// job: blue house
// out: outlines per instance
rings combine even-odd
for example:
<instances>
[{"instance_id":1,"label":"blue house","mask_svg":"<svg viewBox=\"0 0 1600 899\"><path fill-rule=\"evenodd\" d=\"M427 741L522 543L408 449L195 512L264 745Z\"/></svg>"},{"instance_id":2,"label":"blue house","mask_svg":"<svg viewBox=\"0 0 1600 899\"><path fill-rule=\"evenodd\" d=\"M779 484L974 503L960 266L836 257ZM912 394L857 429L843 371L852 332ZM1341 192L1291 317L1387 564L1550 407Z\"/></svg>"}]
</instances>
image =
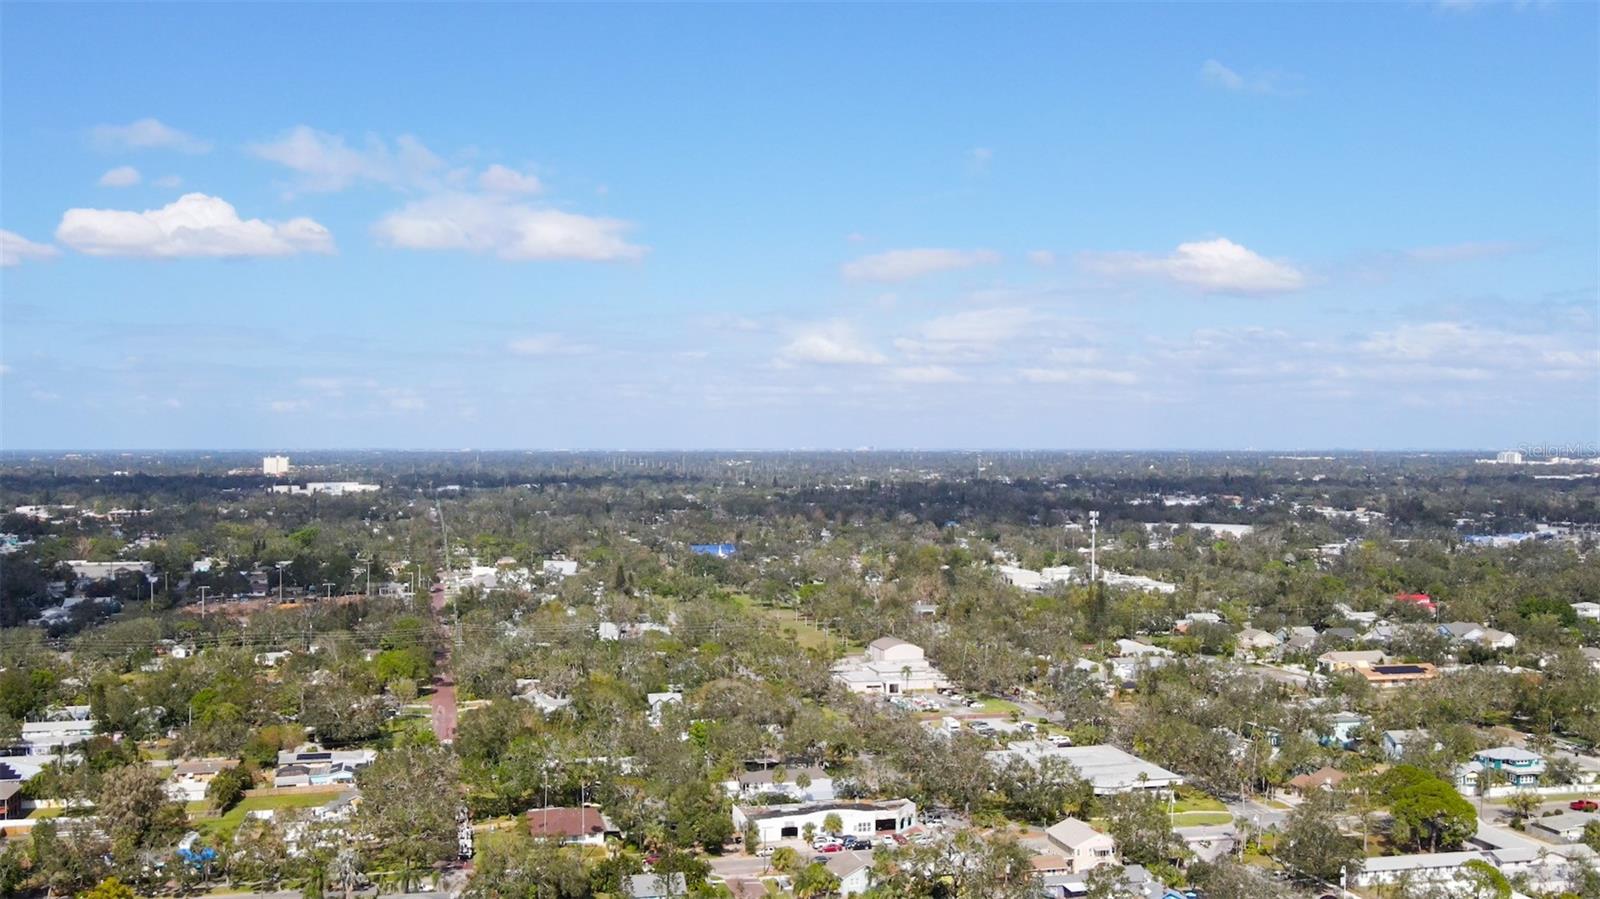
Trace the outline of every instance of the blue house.
<instances>
[{"instance_id":1,"label":"blue house","mask_svg":"<svg viewBox=\"0 0 1600 899\"><path fill-rule=\"evenodd\" d=\"M714 543L712 544L690 544L691 553L698 555L711 556L718 558L727 558L736 554L738 548L732 543Z\"/></svg>"}]
</instances>

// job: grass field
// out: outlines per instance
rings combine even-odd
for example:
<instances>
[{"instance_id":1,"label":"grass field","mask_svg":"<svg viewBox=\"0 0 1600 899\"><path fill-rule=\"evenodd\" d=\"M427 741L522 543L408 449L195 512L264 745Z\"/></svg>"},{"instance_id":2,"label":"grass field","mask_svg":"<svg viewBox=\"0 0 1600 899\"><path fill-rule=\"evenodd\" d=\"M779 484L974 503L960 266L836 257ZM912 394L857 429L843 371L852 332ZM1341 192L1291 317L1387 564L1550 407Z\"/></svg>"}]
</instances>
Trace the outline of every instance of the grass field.
<instances>
[{"instance_id":1,"label":"grass field","mask_svg":"<svg viewBox=\"0 0 1600 899\"><path fill-rule=\"evenodd\" d=\"M1232 815L1225 811L1195 811L1174 813L1171 817L1171 824L1175 827L1229 824L1232 820Z\"/></svg>"},{"instance_id":2,"label":"grass field","mask_svg":"<svg viewBox=\"0 0 1600 899\"><path fill-rule=\"evenodd\" d=\"M974 711L986 714L1007 714L1021 710L1014 702L997 698L982 698L980 707Z\"/></svg>"},{"instance_id":3,"label":"grass field","mask_svg":"<svg viewBox=\"0 0 1600 899\"><path fill-rule=\"evenodd\" d=\"M198 820L195 825L200 829L216 834L233 833L251 811L298 809L318 806L328 803L346 791L339 789L289 794L248 796L222 816Z\"/></svg>"},{"instance_id":4,"label":"grass field","mask_svg":"<svg viewBox=\"0 0 1600 899\"><path fill-rule=\"evenodd\" d=\"M1226 806L1220 801L1206 794L1180 788L1176 800L1171 808L1174 813L1201 812L1221 812L1226 810Z\"/></svg>"}]
</instances>

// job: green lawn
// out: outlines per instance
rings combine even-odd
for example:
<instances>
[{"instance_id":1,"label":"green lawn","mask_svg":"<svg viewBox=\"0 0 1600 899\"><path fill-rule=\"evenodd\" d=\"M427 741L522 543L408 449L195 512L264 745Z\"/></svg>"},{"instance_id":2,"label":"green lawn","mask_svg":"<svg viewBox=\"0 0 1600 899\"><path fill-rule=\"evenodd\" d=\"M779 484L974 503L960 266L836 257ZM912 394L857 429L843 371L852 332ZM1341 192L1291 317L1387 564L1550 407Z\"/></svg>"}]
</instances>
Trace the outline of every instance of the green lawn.
<instances>
[{"instance_id":1,"label":"green lawn","mask_svg":"<svg viewBox=\"0 0 1600 899\"><path fill-rule=\"evenodd\" d=\"M987 714L1008 714L1012 712L1020 711L1020 707L1015 703L1007 700L996 698L982 698L980 707L976 711Z\"/></svg>"},{"instance_id":2,"label":"green lawn","mask_svg":"<svg viewBox=\"0 0 1600 899\"><path fill-rule=\"evenodd\" d=\"M328 803L345 791L341 789L291 794L248 796L221 817L201 819L196 822L197 827L215 834L232 833L244 820L249 812L261 810L274 810L297 809L319 806Z\"/></svg>"},{"instance_id":3,"label":"green lawn","mask_svg":"<svg viewBox=\"0 0 1600 899\"><path fill-rule=\"evenodd\" d=\"M1226 810L1226 806L1220 801L1206 794L1191 790L1180 788L1176 799L1172 807L1173 813L1198 812L1220 812Z\"/></svg>"},{"instance_id":4,"label":"green lawn","mask_svg":"<svg viewBox=\"0 0 1600 899\"><path fill-rule=\"evenodd\" d=\"M1232 820L1231 814L1225 811L1195 811L1174 813L1171 817L1171 824L1175 827L1229 824Z\"/></svg>"}]
</instances>

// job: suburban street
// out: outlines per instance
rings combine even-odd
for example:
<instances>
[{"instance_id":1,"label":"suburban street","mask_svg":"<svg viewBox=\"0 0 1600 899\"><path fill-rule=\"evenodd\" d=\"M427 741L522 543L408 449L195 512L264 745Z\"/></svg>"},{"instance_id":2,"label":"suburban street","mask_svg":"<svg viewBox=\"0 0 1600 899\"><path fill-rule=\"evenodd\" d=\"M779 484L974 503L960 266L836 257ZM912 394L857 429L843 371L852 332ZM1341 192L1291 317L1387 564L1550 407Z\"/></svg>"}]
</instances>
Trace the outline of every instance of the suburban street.
<instances>
[{"instance_id":1,"label":"suburban street","mask_svg":"<svg viewBox=\"0 0 1600 899\"><path fill-rule=\"evenodd\" d=\"M435 735L443 743L453 742L457 724L458 713L451 661L453 643L446 633L445 649L440 653L433 683L434 692L431 697L432 724ZM430 607L436 626L442 630L444 626L439 616L447 601L446 593L443 586L435 584L430 593Z\"/></svg>"}]
</instances>

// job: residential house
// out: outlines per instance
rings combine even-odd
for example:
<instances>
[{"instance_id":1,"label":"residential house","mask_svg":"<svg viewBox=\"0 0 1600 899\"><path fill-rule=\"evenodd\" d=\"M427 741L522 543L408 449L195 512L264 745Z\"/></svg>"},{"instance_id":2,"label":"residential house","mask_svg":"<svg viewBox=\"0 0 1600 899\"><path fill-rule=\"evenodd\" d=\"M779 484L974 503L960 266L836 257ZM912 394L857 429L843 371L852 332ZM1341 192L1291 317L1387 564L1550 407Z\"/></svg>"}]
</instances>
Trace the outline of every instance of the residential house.
<instances>
[{"instance_id":1,"label":"residential house","mask_svg":"<svg viewBox=\"0 0 1600 899\"><path fill-rule=\"evenodd\" d=\"M578 569L578 563L573 560L547 560L542 563L541 572L545 577L559 579L575 575Z\"/></svg>"},{"instance_id":2,"label":"residential house","mask_svg":"<svg viewBox=\"0 0 1600 899\"><path fill-rule=\"evenodd\" d=\"M1123 638L1114 642L1119 656L1126 657L1157 656L1169 657L1175 655L1173 650L1143 642Z\"/></svg>"},{"instance_id":3,"label":"residential house","mask_svg":"<svg viewBox=\"0 0 1600 899\"><path fill-rule=\"evenodd\" d=\"M91 739L94 735L98 722L93 719L66 718L65 720L52 720L21 723L21 745L29 755L53 755L62 753Z\"/></svg>"},{"instance_id":4,"label":"residential house","mask_svg":"<svg viewBox=\"0 0 1600 899\"><path fill-rule=\"evenodd\" d=\"M376 751L368 749L329 751L311 747L303 747L293 751L279 751L278 766L274 773L274 787L318 786L353 783L357 771L371 764L376 758Z\"/></svg>"},{"instance_id":5,"label":"residential house","mask_svg":"<svg viewBox=\"0 0 1600 899\"><path fill-rule=\"evenodd\" d=\"M1564 843L1577 843L1581 841L1586 827L1593 822L1600 821L1600 816L1594 813L1572 812L1564 812L1553 816L1530 819L1529 824L1530 828L1538 830Z\"/></svg>"},{"instance_id":6,"label":"residential house","mask_svg":"<svg viewBox=\"0 0 1600 899\"><path fill-rule=\"evenodd\" d=\"M1471 622L1452 622L1439 625L1437 629L1439 634L1448 638L1457 643L1475 643L1493 649L1510 649L1515 647L1518 638L1509 633Z\"/></svg>"},{"instance_id":7,"label":"residential house","mask_svg":"<svg viewBox=\"0 0 1600 899\"><path fill-rule=\"evenodd\" d=\"M869 837L875 834L891 834L910 829L917 825L917 806L909 799L878 801L840 801L772 806L750 806L736 803L733 807L732 817L735 830L742 833L748 823L755 826L759 844L801 837L809 824L816 833L824 832L824 823L830 814L839 815L842 835Z\"/></svg>"},{"instance_id":8,"label":"residential house","mask_svg":"<svg viewBox=\"0 0 1600 899\"><path fill-rule=\"evenodd\" d=\"M1382 664L1356 669L1356 673L1362 676L1370 685L1381 689L1392 688L1419 681L1431 680L1438 676L1438 669L1430 663L1395 663L1393 664Z\"/></svg>"},{"instance_id":9,"label":"residential house","mask_svg":"<svg viewBox=\"0 0 1600 899\"><path fill-rule=\"evenodd\" d=\"M1245 628L1236 635L1236 645L1241 652L1264 652L1273 650L1279 647L1282 641L1272 633L1254 628Z\"/></svg>"},{"instance_id":10,"label":"residential house","mask_svg":"<svg viewBox=\"0 0 1600 899\"><path fill-rule=\"evenodd\" d=\"M835 664L832 678L853 693L868 694L897 695L903 693L932 691L949 686L949 682L943 673L927 661L921 647L893 637L882 637L869 644L865 655L848 657Z\"/></svg>"},{"instance_id":11,"label":"residential house","mask_svg":"<svg viewBox=\"0 0 1600 899\"><path fill-rule=\"evenodd\" d=\"M530 810L524 815L533 838L553 840L568 845L603 846L607 835L619 833L599 807L587 805L582 807L549 807Z\"/></svg>"},{"instance_id":12,"label":"residential house","mask_svg":"<svg viewBox=\"0 0 1600 899\"><path fill-rule=\"evenodd\" d=\"M18 820L26 817L23 810L23 802L21 789L22 785L20 781L0 781L0 820Z\"/></svg>"},{"instance_id":13,"label":"residential house","mask_svg":"<svg viewBox=\"0 0 1600 899\"><path fill-rule=\"evenodd\" d=\"M233 759L192 759L178 762L174 768L173 779L166 784L166 792L174 801L193 802L204 800L210 783L218 774L236 764Z\"/></svg>"},{"instance_id":14,"label":"residential house","mask_svg":"<svg viewBox=\"0 0 1600 899\"><path fill-rule=\"evenodd\" d=\"M1324 746L1335 746L1348 749L1354 745L1356 732L1368 722L1369 718L1358 713L1346 711L1340 711L1326 717L1329 728L1327 735L1318 739Z\"/></svg>"},{"instance_id":15,"label":"residential house","mask_svg":"<svg viewBox=\"0 0 1600 899\"><path fill-rule=\"evenodd\" d=\"M1288 791L1303 798L1309 797L1316 791L1332 791L1349 776L1344 772L1329 766L1325 766L1314 772L1299 775L1289 780L1286 784Z\"/></svg>"},{"instance_id":16,"label":"residential house","mask_svg":"<svg viewBox=\"0 0 1600 899\"><path fill-rule=\"evenodd\" d=\"M665 707L669 705L683 705L683 694L678 691L667 691L647 694L648 712L648 720L652 727L660 727Z\"/></svg>"},{"instance_id":17,"label":"residential house","mask_svg":"<svg viewBox=\"0 0 1600 899\"><path fill-rule=\"evenodd\" d=\"M573 700L569 697L552 695L541 690L540 680L534 679L518 678L515 683L516 692L514 699L531 704L547 717L571 706Z\"/></svg>"},{"instance_id":18,"label":"residential house","mask_svg":"<svg viewBox=\"0 0 1600 899\"><path fill-rule=\"evenodd\" d=\"M1412 730L1390 730L1383 733L1381 740L1382 749L1389 759L1397 761L1403 758L1412 747L1427 746L1436 750L1439 745L1426 730Z\"/></svg>"},{"instance_id":19,"label":"residential house","mask_svg":"<svg viewBox=\"0 0 1600 899\"><path fill-rule=\"evenodd\" d=\"M1382 664L1386 657L1382 650L1348 650L1325 652L1317 658L1318 668L1331 673L1339 673L1363 669Z\"/></svg>"},{"instance_id":20,"label":"residential house","mask_svg":"<svg viewBox=\"0 0 1600 899\"><path fill-rule=\"evenodd\" d=\"M1487 769L1501 772L1510 784L1516 786L1535 786L1546 769L1545 759L1538 754L1515 746L1503 746L1477 751L1473 756L1473 760L1481 764Z\"/></svg>"},{"instance_id":21,"label":"residential house","mask_svg":"<svg viewBox=\"0 0 1600 899\"><path fill-rule=\"evenodd\" d=\"M1213 612L1197 611L1187 613L1175 623L1174 630L1178 633L1186 633L1193 626L1199 624L1213 625L1223 623L1220 615Z\"/></svg>"},{"instance_id":22,"label":"residential house","mask_svg":"<svg viewBox=\"0 0 1600 899\"><path fill-rule=\"evenodd\" d=\"M1421 609L1430 614L1436 614L1438 606L1428 594L1416 593L1399 593L1394 598L1396 602L1403 605Z\"/></svg>"},{"instance_id":23,"label":"residential house","mask_svg":"<svg viewBox=\"0 0 1600 899\"><path fill-rule=\"evenodd\" d=\"M1572 607L1578 618L1592 620L1600 621L1600 603L1594 602L1584 601L1572 603Z\"/></svg>"},{"instance_id":24,"label":"residential house","mask_svg":"<svg viewBox=\"0 0 1600 899\"><path fill-rule=\"evenodd\" d=\"M872 861L871 852L843 851L832 854L825 866L839 881L837 891L840 896L847 897L863 894L870 888Z\"/></svg>"},{"instance_id":25,"label":"residential house","mask_svg":"<svg viewBox=\"0 0 1600 899\"><path fill-rule=\"evenodd\" d=\"M1068 873L1082 873L1101 865L1117 864L1117 848L1114 839L1109 835L1096 830L1086 823L1076 818L1068 817L1046 829L1045 834L1048 841L1067 861Z\"/></svg>"},{"instance_id":26,"label":"residential house","mask_svg":"<svg viewBox=\"0 0 1600 899\"><path fill-rule=\"evenodd\" d=\"M629 899L665 899L686 896L688 892L685 875L679 871L665 875L649 874L629 875L623 885L623 895Z\"/></svg>"}]
</instances>

